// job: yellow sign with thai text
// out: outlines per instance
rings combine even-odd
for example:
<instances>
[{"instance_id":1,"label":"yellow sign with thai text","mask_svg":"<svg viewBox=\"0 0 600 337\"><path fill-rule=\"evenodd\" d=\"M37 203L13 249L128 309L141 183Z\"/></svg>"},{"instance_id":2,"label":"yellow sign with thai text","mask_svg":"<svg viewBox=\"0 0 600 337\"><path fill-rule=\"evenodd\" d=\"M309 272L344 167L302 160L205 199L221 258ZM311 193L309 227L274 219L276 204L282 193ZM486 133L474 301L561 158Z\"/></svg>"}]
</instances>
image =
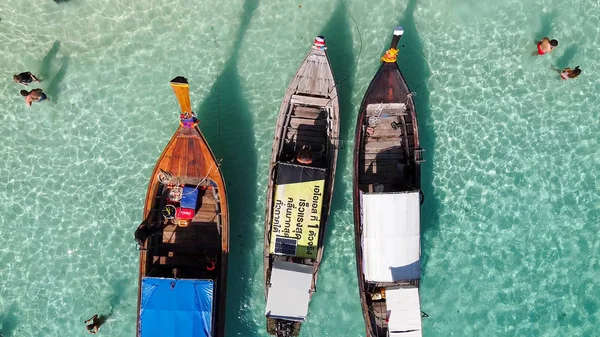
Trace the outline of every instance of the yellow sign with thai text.
<instances>
[{"instance_id":1,"label":"yellow sign with thai text","mask_svg":"<svg viewBox=\"0 0 600 337\"><path fill-rule=\"evenodd\" d=\"M312 181L276 185L274 199L273 212L271 228L270 253L280 255L294 256L304 258L316 258L321 220L321 211L323 200L324 179Z\"/></svg>"}]
</instances>

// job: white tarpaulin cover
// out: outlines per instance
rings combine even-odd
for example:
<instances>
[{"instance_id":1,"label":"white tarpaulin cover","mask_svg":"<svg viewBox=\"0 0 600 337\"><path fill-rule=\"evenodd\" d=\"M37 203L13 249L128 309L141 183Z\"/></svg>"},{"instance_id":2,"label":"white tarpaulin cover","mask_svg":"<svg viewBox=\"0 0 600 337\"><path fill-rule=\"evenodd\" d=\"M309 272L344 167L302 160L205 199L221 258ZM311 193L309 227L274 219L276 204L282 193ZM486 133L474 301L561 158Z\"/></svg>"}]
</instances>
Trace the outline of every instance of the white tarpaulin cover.
<instances>
[{"instance_id":1,"label":"white tarpaulin cover","mask_svg":"<svg viewBox=\"0 0 600 337\"><path fill-rule=\"evenodd\" d=\"M399 289L386 289L386 304L388 312L388 331L390 337L422 337L421 312L418 288L401 288Z\"/></svg>"},{"instance_id":2,"label":"white tarpaulin cover","mask_svg":"<svg viewBox=\"0 0 600 337\"><path fill-rule=\"evenodd\" d=\"M295 321L304 321L307 317L312 279L312 271L314 267L295 263L276 260L273 265L266 308L266 317Z\"/></svg>"},{"instance_id":3,"label":"white tarpaulin cover","mask_svg":"<svg viewBox=\"0 0 600 337\"><path fill-rule=\"evenodd\" d=\"M391 193L361 194L363 267L365 278L367 282L390 282L420 279L420 199L419 192L412 192L408 193Z\"/></svg>"}]
</instances>

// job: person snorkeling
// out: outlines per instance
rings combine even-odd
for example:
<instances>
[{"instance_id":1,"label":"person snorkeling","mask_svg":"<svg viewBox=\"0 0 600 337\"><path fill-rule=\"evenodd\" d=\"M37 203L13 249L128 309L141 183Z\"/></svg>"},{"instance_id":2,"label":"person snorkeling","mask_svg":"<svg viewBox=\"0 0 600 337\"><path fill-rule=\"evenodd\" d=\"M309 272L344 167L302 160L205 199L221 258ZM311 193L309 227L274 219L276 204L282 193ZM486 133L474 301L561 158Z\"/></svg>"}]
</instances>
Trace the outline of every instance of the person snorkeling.
<instances>
[{"instance_id":1,"label":"person snorkeling","mask_svg":"<svg viewBox=\"0 0 600 337\"><path fill-rule=\"evenodd\" d=\"M89 319L83 322L86 324L86 328L89 333L96 334L101 326L105 323L112 313L110 313L107 315L100 315L96 314ZM112 312L112 308L111 311Z\"/></svg>"},{"instance_id":2,"label":"person snorkeling","mask_svg":"<svg viewBox=\"0 0 600 337\"><path fill-rule=\"evenodd\" d=\"M33 102L41 102L47 99L47 95L42 91L42 89L37 88L30 91L25 90L21 90L20 92L21 96L25 97L25 101L28 107L30 107L31 106Z\"/></svg>"},{"instance_id":3,"label":"person snorkeling","mask_svg":"<svg viewBox=\"0 0 600 337\"><path fill-rule=\"evenodd\" d=\"M33 82L41 82L37 77L30 72L23 72L19 74L15 74L13 77L14 82L15 82L24 86L29 86L27 85Z\"/></svg>"},{"instance_id":4,"label":"person snorkeling","mask_svg":"<svg viewBox=\"0 0 600 337\"><path fill-rule=\"evenodd\" d=\"M538 42L537 43L537 55L543 55L547 53L550 53L554 48L558 46L558 41L554 39L550 40L548 37L544 37L543 39ZM535 51L532 55L536 55Z\"/></svg>"},{"instance_id":5,"label":"person snorkeling","mask_svg":"<svg viewBox=\"0 0 600 337\"><path fill-rule=\"evenodd\" d=\"M553 69L560 73L560 75L562 80L571 79L577 78L581 73L581 69L577 65L574 69L568 68L568 67L563 69L562 71L558 69Z\"/></svg>"},{"instance_id":6,"label":"person snorkeling","mask_svg":"<svg viewBox=\"0 0 600 337\"><path fill-rule=\"evenodd\" d=\"M86 328L89 333L96 334L101 324L98 314L96 314L89 319L83 322L86 324Z\"/></svg>"}]
</instances>

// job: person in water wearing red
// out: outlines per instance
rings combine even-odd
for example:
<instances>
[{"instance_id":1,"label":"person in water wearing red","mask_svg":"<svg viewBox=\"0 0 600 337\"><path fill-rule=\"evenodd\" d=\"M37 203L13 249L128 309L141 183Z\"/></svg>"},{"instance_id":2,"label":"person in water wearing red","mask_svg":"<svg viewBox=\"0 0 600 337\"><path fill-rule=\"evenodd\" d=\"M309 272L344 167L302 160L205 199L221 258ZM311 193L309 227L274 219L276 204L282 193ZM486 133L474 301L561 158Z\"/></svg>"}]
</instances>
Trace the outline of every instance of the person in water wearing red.
<instances>
[{"instance_id":1,"label":"person in water wearing red","mask_svg":"<svg viewBox=\"0 0 600 337\"><path fill-rule=\"evenodd\" d=\"M544 37L542 40L537 43L537 54L539 55L543 55L547 53L550 53L557 45L558 47L558 41L554 39L550 40L548 37ZM535 53L532 54L535 55Z\"/></svg>"},{"instance_id":2,"label":"person in water wearing red","mask_svg":"<svg viewBox=\"0 0 600 337\"><path fill-rule=\"evenodd\" d=\"M581 74L581 70L578 65L574 68L576 69L566 68L562 70L554 68L555 71L559 72L560 75L562 80L571 79L573 79L577 77Z\"/></svg>"},{"instance_id":3,"label":"person in water wearing red","mask_svg":"<svg viewBox=\"0 0 600 337\"><path fill-rule=\"evenodd\" d=\"M38 88L32 90L28 92L27 90L21 90L20 93L24 98L25 96L25 101L28 107L30 107L33 102L41 102L47 99L47 95L42 91L43 90Z\"/></svg>"}]
</instances>

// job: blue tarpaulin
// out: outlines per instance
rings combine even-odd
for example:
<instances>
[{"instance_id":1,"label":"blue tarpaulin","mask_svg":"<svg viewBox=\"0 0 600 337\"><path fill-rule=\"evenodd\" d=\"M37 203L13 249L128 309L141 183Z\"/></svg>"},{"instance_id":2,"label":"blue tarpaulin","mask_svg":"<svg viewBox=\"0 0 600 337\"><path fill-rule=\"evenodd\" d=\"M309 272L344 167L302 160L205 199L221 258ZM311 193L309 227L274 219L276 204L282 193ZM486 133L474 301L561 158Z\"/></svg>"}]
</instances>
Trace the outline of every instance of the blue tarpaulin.
<instances>
[{"instance_id":1,"label":"blue tarpaulin","mask_svg":"<svg viewBox=\"0 0 600 337\"><path fill-rule=\"evenodd\" d=\"M194 187L186 186L183 187L182 197L180 201L180 204L182 208L187 208L191 209L195 211L196 210L198 195L198 189Z\"/></svg>"},{"instance_id":2,"label":"blue tarpaulin","mask_svg":"<svg viewBox=\"0 0 600 337\"><path fill-rule=\"evenodd\" d=\"M194 280L146 277L142 281L142 293L140 319L140 337L211 337L211 331L213 303L213 290L214 284L212 280Z\"/></svg>"}]
</instances>

